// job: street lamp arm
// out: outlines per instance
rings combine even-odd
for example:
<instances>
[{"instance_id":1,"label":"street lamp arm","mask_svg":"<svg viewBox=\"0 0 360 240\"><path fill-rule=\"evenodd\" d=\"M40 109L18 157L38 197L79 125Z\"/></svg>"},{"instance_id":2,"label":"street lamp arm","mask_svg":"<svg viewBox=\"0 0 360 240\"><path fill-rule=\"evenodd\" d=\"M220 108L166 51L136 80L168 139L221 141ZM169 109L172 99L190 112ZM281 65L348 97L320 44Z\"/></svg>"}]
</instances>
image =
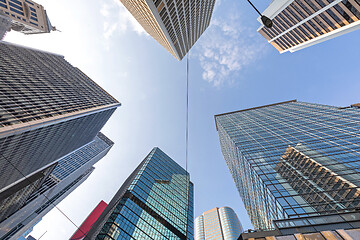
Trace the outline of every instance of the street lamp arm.
<instances>
[{"instance_id":1,"label":"street lamp arm","mask_svg":"<svg viewBox=\"0 0 360 240\"><path fill-rule=\"evenodd\" d=\"M256 11L261 17L261 20L264 25L268 28L271 28L273 25L273 23L271 19L261 14L259 10L254 6L250 0L247 0L250 4Z\"/></svg>"}]
</instances>

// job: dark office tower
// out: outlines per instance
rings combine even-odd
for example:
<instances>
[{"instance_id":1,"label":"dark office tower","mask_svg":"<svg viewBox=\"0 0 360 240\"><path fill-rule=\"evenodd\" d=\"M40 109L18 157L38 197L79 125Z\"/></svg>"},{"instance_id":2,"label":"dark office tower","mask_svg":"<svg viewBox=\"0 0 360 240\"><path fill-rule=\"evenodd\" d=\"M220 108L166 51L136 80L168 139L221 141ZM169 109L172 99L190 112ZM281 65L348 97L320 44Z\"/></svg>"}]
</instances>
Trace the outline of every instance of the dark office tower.
<instances>
[{"instance_id":1,"label":"dark office tower","mask_svg":"<svg viewBox=\"0 0 360 240\"><path fill-rule=\"evenodd\" d=\"M360 169L360 109L356 107L342 108L324 105L292 101L247 109L215 116L216 125L219 135L222 152L253 224L256 229L268 229L272 227L272 220L294 218L353 211L360 208Z\"/></svg>"},{"instance_id":2,"label":"dark office tower","mask_svg":"<svg viewBox=\"0 0 360 240\"><path fill-rule=\"evenodd\" d=\"M185 56L209 25L214 7L215 0L147 0L120 0L123 4L135 18L145 30L150 35L178 60L180 60Z\"/></svg>"},{"instance_id":3,"label":"dark office tower","mask_svg":"<svg viewBox=\"0 0 360 240\"><path fill-rule=\"evenodd\" d=\"M39 179L46 174L44 170L56 163L58 159L92 141L116 109L120 104L81 71L71 65L61 56L10 44L0 41L0 202L12 194L16 194L29 184L35 179ZM2 216L0 222L6 216Z\"/></svg>"},{"instance_id":4,"label":"dark office tower","mask_svg":"<svg viewBox=\"0 0 360 240\"><path fill-rule=\"evenodd\" d=\"M4 240L9 239L17 239L32 226L34 225L53 208L57 204L65 198L83 182L86 180L93 170L93 165L105 156L110 150L114 143L101 133L98 133L94 140L58 160L58 163L50 175L32 195L26 199L26 204L20 209L0 223L0 239Z\"/></svg>"},{"instance_id":5,"label":"dark office tower","mask_svg":"<svg viewBox=\"0 0 360 240\"><path fill-rule=\"evenodd\" d=\"M129 177L124 183L96 222L85 239L105 239L110 240L141 239L193 239L193 184L189 181L190 175L184 169L158 148L154 148Z\"/></svg>"},{"instance_id":6,"label":"dark office tower","mask_svg":"<svg viewBox=\"0 0 360 240\"><path fill-rule=\"evenodd\" d=\"M262 24L258 30L261 35L281 53L289 51L293 52L322 42L342 35L356 30L360 28L360 0L274 0L262 14L273 20L273 28L267 28ZM262 23L259 17L259 22Z\"/></svg>"}]
</instances>

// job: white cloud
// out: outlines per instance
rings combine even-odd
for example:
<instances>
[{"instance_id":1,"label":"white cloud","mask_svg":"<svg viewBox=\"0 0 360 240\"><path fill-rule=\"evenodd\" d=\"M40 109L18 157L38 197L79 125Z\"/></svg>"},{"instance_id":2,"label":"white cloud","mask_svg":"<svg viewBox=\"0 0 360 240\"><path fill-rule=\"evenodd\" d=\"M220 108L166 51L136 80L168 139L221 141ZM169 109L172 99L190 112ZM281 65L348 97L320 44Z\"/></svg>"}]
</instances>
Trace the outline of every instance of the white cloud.
<instances>
[{"instance_id":1,"label":"white cloud","mask_svg":"<svg viewBox=\"0 0 360 240\"><path fill-rule=\"evenodd\" d=\"M230 12L223 17L214 17L209 27L200 40L195 52L195 56L199 59L201 67L203 71L202 75L203 79L218 87L226 83L231 84L243 68L252 64L263 54L266 43L255 30L244 26L247 21L243 19L238 12L234 13Z\"/></svg>"},{"instance_id":2,"label":"white cloud","mask_svg":"<svg viewBox=\"0 0 360 240\"><path fill-rule=\"evenodd\" d=\"M115 34L113 33L118 33L123 34L130 30L135 32L140 35L148 35L141 25L140 25L127 9L125 8L119 0L113 0L109 3L103 3L103 4L100 10L101 15L104 17L104 26L103 24L104 31L103 36L105 39L109 39Z\"/></svg>"}]
</instances>

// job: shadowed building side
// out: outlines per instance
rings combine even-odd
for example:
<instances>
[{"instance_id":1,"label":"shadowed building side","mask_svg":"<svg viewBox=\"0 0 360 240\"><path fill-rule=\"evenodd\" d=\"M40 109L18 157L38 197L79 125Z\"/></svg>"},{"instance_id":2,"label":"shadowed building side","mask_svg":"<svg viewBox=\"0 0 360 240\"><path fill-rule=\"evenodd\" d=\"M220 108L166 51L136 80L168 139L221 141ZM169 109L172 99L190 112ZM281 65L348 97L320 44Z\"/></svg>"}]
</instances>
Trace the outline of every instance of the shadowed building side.
<instances>
[{"instance_id":1,"label":"shadowed building side","mask_svg":"<svg viewBox=\"0 0 360 240\"><path fill-rule=\"evenodd\" d=\"M35 192L31 192L31 196L28 195L24 196L25 202L24 206L0 223L0 239L4 240L11 239L18 239L27 229L33 225L53 208L58 203L64 199L83 182L84 182L93 171L93 165L106 156L110 149L115 144L102 133L98 133L94 140L58 160L55 168L36 190Z\"/></svg>"}]
</instances>

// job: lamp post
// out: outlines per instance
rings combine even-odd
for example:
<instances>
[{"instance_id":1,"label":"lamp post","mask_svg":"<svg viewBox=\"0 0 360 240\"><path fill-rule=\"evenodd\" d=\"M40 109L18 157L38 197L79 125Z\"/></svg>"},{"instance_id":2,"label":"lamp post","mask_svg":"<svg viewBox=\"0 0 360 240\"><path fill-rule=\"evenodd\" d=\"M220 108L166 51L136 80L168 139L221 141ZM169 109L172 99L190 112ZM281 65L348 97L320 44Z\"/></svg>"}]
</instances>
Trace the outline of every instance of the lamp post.
<instances>
[{"instance_id":1,"label":"lamp post","mask_svg":"<svg viewBox=\"0 0 360 240\"><path fill-rule=\"evenodd\" d=\"M263 23L267 28L271 28L273 25L273 24L272 20L265 16L261 14L258 10L252 3L250 0L247 0L250 4L257 12L261 17L261 20Z\"/></svg>"}]
</instances>

